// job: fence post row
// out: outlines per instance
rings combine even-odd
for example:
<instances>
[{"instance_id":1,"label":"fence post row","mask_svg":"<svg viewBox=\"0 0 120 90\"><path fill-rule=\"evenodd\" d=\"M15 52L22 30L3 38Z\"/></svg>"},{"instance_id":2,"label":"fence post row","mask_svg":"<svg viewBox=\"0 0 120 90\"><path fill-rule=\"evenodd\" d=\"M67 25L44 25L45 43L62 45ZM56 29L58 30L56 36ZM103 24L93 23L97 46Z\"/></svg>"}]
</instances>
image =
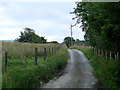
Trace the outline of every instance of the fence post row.
<instances>
[{"instance_id":1,"label":"fence post row","mask_svg":"<svg viewBox=\"0 0 120 90\"><path fill-rule=\"evenodd\" d=\"M7 65L8 61L7 56L7 52L5 52L5 73L7 70Z\"/></svg>"},{"instance_id":2,"label":"fence post row","mask_svg":"<svg viewBox=\"0 0 120 90\"><path fill-rule=\"evenodd\" d=\"M9 53L5 52L5 60L4 71L7 72L7 68L8 60L8 54ZM38 52L38 48L35 48L34 55L34 60L36 66L37 64L37 60ZM51 56L51 53L53 56L54 52L57 52L53 50L55 49L52 47L52 53L51 52L51 48L49 48L49 56ZM47 55L46 48L44 48L44 61L47 57ZM55 48L57 51L61 48L59 46ZM25 62L26 63L27 63L26 59Z\"/></svg>"},{"instance_id":3,"label":"fence post row","mask_svg":"<svg viewBox=\"0 0 120 90\"><path fill-rule=\"evenodd\" d=\"M35 65L37 65L37 58L38 50L39 49L35 48Z\"/></svg>"},{"instance_id":4,"label":"fence post row","mask_svg":"<svg viewBox=\"0 0 120 90\"><path fill-rule=\"evenodd\" d=\"M44 60L46 60L46 48L44 48Z\"/></svg>"},{"instance_id":5,"label":"fence post row","mask_svg":"<svg viewBox=\"0 0 120 90\"><path fill-rule=\"evenodd\" d=\"M102 56L108 59L113 59L111 58L115 59L116 59L116 58L120 60L120 51L117 52L103 49L99 49L95 47L92 48L93 50L98 56Z\"/></svg>"}]
</instances>

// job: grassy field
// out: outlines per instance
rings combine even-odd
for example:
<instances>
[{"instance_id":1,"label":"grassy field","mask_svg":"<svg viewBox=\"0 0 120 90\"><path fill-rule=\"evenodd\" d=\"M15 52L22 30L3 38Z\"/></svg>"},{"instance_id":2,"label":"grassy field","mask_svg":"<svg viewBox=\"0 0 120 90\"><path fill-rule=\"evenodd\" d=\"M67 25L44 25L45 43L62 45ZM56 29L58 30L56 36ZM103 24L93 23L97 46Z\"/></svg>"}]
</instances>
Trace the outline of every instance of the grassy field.
<instances>
[{"instance_id":1,"label":"grassy field","mask_svg":"<svg viewBox=\"0 0 120 90\"><path fill-rule=\"evenodd\" d=\"M72 49L76 49L82 51L88 59L89 60L91 60L91 63L94 69L94 75L103 83L105 88L120 88L119 84L120 80L120 78L118 78L118 74L120 69L118 66L118 60L116 59L117 60L113 59L109 59L111 60L104 58L106 57L101 57L96 55L96 54L92 49L91 47L83 46L79 47L71 47Z\"/></svg>"},{"instance_id":2,"label":"grassy field","mask_svg":"<svg viewBox=\"0 0 120 90\"><path fill-rule=\"evenodd\" d=\"M49 47L50 48L54 47L54 48L60 45L54 44L37 44L31 43L33 44L29 43L25 43L13 42L2 42L2 47L3 55L6 50L8 53L8 57L10 58L14 56L17 57L18 55L18 57L22 56L20 57L29 56L34 56L34 50L36 46L38 49L38 55L43 56L43 52L44 48L47 48L47 51Z\"/></svg>"},{"instance_id":3,"label":"grassy field","mask_svg":"<svg viewBox=\"0 0 120 90\"><path fill-rule=\"evenodd\" d=\"M67 64L68 56L67 47L65 46L58 51L54 54L49 57L48 56L46 60L43 59L43 51L42 51L44 47L48 47L46 48L52 47L59 46L55 44L40 44L36 44L24 43L26 44L20 43L8 43L4 42L3 45L3 51L8 51L8 56L9 54L8 61L7 71L6 74L3 70L2 75L2 87L5 88L35 88L39 86L43 83L47 82L51 79L55 77L57 73L61 71L66 65ZM34 48L37 47L39 48L39 53L37 65L34 64ZM3 57L3 63L4 61L4 55ZM3 65L4 67L4 62Z\"/></svg>"}]
</instances>

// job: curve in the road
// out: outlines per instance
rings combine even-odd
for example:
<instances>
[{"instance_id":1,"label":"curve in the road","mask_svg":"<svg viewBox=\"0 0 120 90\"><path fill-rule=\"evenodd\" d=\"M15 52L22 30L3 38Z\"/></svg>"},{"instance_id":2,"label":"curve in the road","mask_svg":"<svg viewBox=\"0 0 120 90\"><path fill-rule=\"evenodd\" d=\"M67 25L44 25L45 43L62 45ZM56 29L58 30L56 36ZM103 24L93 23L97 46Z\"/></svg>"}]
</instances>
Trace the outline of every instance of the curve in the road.
<instances>
[{"instance_id":1,"label":"curve in the road","mask_svg":"<svg viewBox=\"0 0 120 90\"><path fill-rule=\"evenodd\" d=\"M52 80L48 83L41 88L95 88L96 86L96 84L98 81L94 76L92 72L93 72L93 69L89 61L82 52L74 49L69 49L70 58L69 58L67 66L64 72L66 72L63 75L54 81L54 79L52 82Z\"/></svg>"}]
</instances>

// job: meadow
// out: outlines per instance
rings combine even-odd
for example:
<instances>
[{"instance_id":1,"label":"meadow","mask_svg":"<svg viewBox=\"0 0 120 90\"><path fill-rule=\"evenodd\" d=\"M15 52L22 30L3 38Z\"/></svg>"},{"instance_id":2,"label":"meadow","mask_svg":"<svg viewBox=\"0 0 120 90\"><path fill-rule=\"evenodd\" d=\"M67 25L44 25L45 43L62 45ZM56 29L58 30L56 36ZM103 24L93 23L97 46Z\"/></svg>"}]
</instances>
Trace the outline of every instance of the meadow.
<instances>
[{"instance_id":1,"label":"meadow","mask_svg":"<svg viewBox=\"0 0 120 90\"><path fill-rule=\"evenodd\" d=\"M76 49L82 51L88 59L88 61L89 59L92 66L94 69L94 70L93 74L99 79L103 86L101 87L108 88L120 88L119 84L120 80L118 73L119 75L120 66L119 68L119 63L118 59L108 59L102 56L98 56L96 53L96 52L93 51L92 47L88 46L80 46L78 47L71 47L71 49Z\"/></svg>"},{"instance_id":2,"label":"meadow","mask_svg":"<svg viewBox=\"0 0 120 90\"><path fill-rule=\"evenodd\" d=\"M67 64L68 56L67 48L66 46L62 47L58 50L57 47L60 45L54 44L43 44L25 43L18 43L12 42L14 43L7 42L3 42L2 45L2 65L3 69L2 74L2 88L36 88L40 86L44 83L48 82L49 80L54 78L66 65ZM7 50L8 53L8 57L7 72L4 72L5 57L4 54ZM37 61L37 65L35 65L34 60L34 53L36 46L38 49L38 54ZM54 49L54 54L51 54L51 56L48 56L49 55L48 51L50 47L51 48L53 47ZM47 49L47 57L45 61L43 57L44 55L44 48L48 48Z\"/></svg>"},{"instance_id":3,"label":"meadow","mask_svg":"<svg viewBox=\"0 0 120 90\"><path fill-rule=\"evenodd\" d=\"M38 48L38 55L43 56L44 48L47 48L47 51L49 47L50 48L54 47L54 48L60 45L56 44L42 44L28 43L13 42L2 42L2 51L3 55L7 50L8 54L9 59L10 58L14 56L17 57L17 56L20 57L21 56L22 57L27 56L25 57L30 56L34 56L34 49L37 48Z\"/></svg>"}]
</instances>

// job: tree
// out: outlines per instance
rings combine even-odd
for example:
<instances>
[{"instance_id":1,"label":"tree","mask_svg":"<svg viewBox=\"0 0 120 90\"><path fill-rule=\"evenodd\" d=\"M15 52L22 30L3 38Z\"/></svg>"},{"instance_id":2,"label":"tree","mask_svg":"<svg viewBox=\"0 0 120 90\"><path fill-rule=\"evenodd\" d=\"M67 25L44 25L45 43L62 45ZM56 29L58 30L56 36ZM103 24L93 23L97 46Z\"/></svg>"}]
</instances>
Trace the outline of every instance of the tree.
<instances>
[{"instance_id":1,"label":"tree","mask_svg":"<svg viewBox=\"0 0 120 90\"><path fill-rule=\"evenodd\" d=\"M76 2L76 7L72 13L76 15L76 17L72 19L76 20L76 24L80 24L78 23L82 22L82 24L81 26L83 31L85 31L85 38L93 47L97 47L97 48L105 50L119 52L120 54L120 45L119 41L120 35L120 19L118 19L120 15L119 10L120 12L120 2L112 3L114 2L103 2L99 3L95 2Z\"/></svg>"},{"instance_id":2,"label":"tree","mask_svg":"<svg viewBox=\"0 0 120 90\"><path fill-rule=\"evenodd\" d=\"M46 43L46 39L43 38L45 37L41 37L35 34L35 30L28 28L24 28L25 31L23 33L21 30L21 35L19 37L21 38L18 38L14 41L23 42L36 43Z\"/></svg>"},{"instance_id":3,"label":"tree","mask_svg":"<svg viewBox=\"0 0 120 90\"><path fill-rule=\"evenodd\" d=\"M60 44L56 41L52 41L50 42L47 43L51 43Z\"/></svg>"},{"instance_id":4,"label":"tree","mask_svg":"<svg viewBox=\"0 0 120 90\"><path fill-rule=\"evenodd\" d=\"M64 40L64 42L68 48L72 45L70 44L75 42L75 40L73 38L69 37L65 37Z\"/></svg>"},{"instance_id":5,"label":"tree","mask_svg":"<svg viewBox=\"0 0 120 90\"><path fill-rule=\"evenodd\" d=\"M75 42L79 43L81 41L78 39L76 39Z\"/></svg>"},{"instance_id":6,"label":"tree","mask_svg":"<svg viewBox=\"0 0 120 90\"><path fill-rule=\"evenodd\" d=\"M81 26L83 31L85 31L85 38L90 44L90 45L99 49L106 50L107 52L111 51L113 55L112 56L112 57L116 57L115 56L114 52L118 53L119 59L118 63L117 74L116 73L117 78L120 78L120 46L120 18L119 20L120 14L120 2L100 2L102 3L94 2L77 2L76 5L76 7L72 13L76 15L76 17L72 19L76 20L76 24L80 24L78 23L82 22L82 24ZM118 79L118 86L120 86L120 79Z\"/></svg>"}]
</instances>

